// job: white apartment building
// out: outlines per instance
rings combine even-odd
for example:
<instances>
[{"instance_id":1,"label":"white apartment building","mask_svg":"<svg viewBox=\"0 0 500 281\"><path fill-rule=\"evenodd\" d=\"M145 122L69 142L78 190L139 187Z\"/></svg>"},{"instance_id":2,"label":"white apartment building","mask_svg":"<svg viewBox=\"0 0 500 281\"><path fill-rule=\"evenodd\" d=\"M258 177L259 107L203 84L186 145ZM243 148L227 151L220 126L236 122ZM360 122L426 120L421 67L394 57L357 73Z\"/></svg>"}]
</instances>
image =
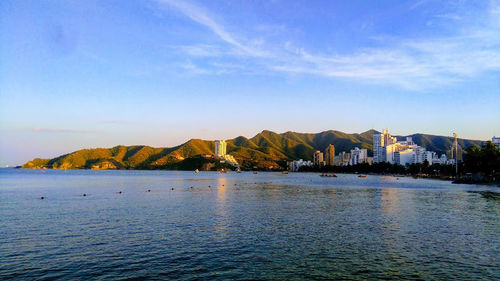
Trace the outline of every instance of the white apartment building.
<instances>
[{"instance_id":1,"label":"white apartment building","mask_svg":"<svg viewBox=\"0 0 500 281\"><path fill-rule=\"evenodd\" d=\"M391 136L388 132L388 129L383 129L383 133L375 134L374 133L373 140L373 141L374 163L385 162L387 161L386 156L387 155L384 150L385 147L394 143L398 141L397 140L396 138Z\"/></svg>"},{"instance_id":2,"label":"white apartment building","mask_svg":"<svg viewBox=\"0 0 500 281\"><path fill-rule=\"evenodd\" d=\"M357 147L354 148L354 149L350 151L350 154L349 165L355 165L367 162L368 155L367 153L367 149L361 149Z\"/></svg>"},{"instance_id":3,"label":"white apartment building","mask_svg":"<svg viewBox=\"0 0 500 281\"><path fill-rule=\"evenodd\" d=\"M226 154L226 147L227 145L225 141L223 140L219 140L215 141L215 151L214 155L217 157L221 157L223 158Z\"/></svg>"},{"instance_id":4,"label":"white apartment building","mask_svg":"<svg viewBox=\"0 0 500 281\"><path fill-rule=\"evenodd\" d=\"M405 165L415 163L423 163L427 160L431 164L439 163L440 164L447 164L447 159L438 159L435 153L436 152L428 151L423 147L419 146L413 142L412 137L406 137L406 141L399 141L388 133L386 128L383 133L374 135L374 141L373 145L374 153L374 163L387 162L394 164Z\"/></svg>"},{"instance_id":5,"label":"white apartment building","mask_svg":"<svg viewBox=\"0 0 500 281\"><path fill-rule=\"evenodd\" d=\"M216 140L214 146L214 152L215 150L214 156L236 167L239 168L239 165L235 158L231 155L227 154L226 147L227 147L227 143L223 140Z\"/></svg>"}]
</instances>

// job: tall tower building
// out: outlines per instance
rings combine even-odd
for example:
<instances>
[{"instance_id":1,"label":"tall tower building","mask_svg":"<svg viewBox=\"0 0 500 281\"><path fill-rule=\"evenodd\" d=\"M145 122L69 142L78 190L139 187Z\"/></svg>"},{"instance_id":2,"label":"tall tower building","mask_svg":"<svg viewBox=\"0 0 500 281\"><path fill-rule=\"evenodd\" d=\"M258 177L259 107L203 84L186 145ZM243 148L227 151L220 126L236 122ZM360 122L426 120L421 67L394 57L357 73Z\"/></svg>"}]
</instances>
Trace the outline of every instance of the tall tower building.
<instances>
[{"instance_id":1,"label":"tall tower building","mask_svg":"<svg viewBox=\"0 0 500 281\"><path fill-rule=\"evenodd\" d=\"M373 143L374 163L386 162L387 161L385 147L389 145L393 144L397 142L397 139L389 134L387 129L383 129L383 133L374 134L373 139Z\"/></svg>"},{"instance_id":2,"label":"tall tower building","mask_svg":"<svg viewBox=\"0 0 500 281\"><path fill-rule=\"evenodd\" d=\"M332 166L334 165L335 149L334 145L330 144L329 144L327 148L325 149L324 158L325 156L325 161L326 165Z\"/></svg>"},{"instance_id":3,"label":"tall tower building","mask_svg":"<svg viewBox=\"0 0 500 281\"><path fill-rule=\"evenodd\" d=\"M377 133L379 134L374 134L373 139L373 154L374 160L373 158L374 163L378 163L383 162L385 161L383 156L385 155L384 150L383 152L384 144L384 139L383 134Z\"/></svg>"},{"instance_id":4,"label":"tall tower building","mask_svg":"<svg viewBox=\"0 0 500 281\"><path fill-rule=\"evenodd\" d=\"M314 161L314 165L319 166L324 164L323 155L323 153L318 150L318 151L315 152L313 156Z\"/></svg>"},{"instance_id":5,"label":"tall tower building","mask_svg":"<svg viewBox=\"0 0 500 281\"><path fill-rule=\"evenodd\" d=\"M223 140L218 140L216 141L215 142L215 153L214 155L218 157L224 157L226 154L226 142Z\"/></svg>"}]
</instances>

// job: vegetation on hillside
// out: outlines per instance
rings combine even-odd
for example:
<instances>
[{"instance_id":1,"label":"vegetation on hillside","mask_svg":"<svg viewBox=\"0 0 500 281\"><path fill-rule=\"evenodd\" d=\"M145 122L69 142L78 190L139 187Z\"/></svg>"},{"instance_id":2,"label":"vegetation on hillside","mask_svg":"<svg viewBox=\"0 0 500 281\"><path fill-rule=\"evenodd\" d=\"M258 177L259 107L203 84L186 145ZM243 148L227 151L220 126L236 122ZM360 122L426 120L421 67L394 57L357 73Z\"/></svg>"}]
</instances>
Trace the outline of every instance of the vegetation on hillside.
<instances>
[{"instance_id":1,"label":"vegetation on hillside","mask_svg":"<svg viewBox=\"0 0 500 281\"><path fill-rule=\"evenodd\" d=\"M148 146L118 146L111 148L105 148L85 149L77 151L51 159L35 159L25 164L23 168L87 169L199 169L206 164L200 155L213 155L215 142L197 139L193 139L181 145L169 148L155 148ZM250 139L241 136L227 141L227 152L235 157L243 169L280 169L285 167L285 160L294 160L298 159L311 160L314 151L319 150L323 151L329 144L333 144L337 153L343 151L348 151L356 147L366 148L371 156L374 129L360 134L349 134L332 130L315 134L290 132L280 134L265 130ZM425 146L439 154L445 153L451 145L452 139L448 137L414 134L413 138L417 144ZM459 140L463 148L473 145L479 145L481 141Z\"/></svg>"}]
</instances>

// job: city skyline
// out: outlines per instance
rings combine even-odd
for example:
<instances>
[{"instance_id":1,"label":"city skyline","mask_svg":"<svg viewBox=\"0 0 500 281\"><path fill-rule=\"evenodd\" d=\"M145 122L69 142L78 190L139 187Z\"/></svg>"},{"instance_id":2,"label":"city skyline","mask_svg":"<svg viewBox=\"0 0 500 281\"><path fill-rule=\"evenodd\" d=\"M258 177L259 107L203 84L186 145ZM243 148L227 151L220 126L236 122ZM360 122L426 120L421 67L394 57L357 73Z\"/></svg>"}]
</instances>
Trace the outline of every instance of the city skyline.
<instances>
[{"instance_id":1,"label":"city skyline","mask_svg":"<svg viewBox=\"0 0 500 281\"><path fill-rule=\"evenodd\" d=\"M319 132L331 129L349 133L360 133L370 129L390 128L395 135L419 133L450 136L454 132L464 139L489 140L500 133L500 102L498 98L500 59L500 1L451 1L445 4L440 1L379 1L375 3L318 1L313 5L306 1L223 2L153 0L131 3L92 1L77 2L55 1L1 1L0 7L0 165L20 164L35 157L52 157L87 147L111 147L117 145L149 145L157 147L172 147L193 138L210 139L229 139L241 135L250 137L265 129L277 132Z\"/></svg>"}]
</instances>

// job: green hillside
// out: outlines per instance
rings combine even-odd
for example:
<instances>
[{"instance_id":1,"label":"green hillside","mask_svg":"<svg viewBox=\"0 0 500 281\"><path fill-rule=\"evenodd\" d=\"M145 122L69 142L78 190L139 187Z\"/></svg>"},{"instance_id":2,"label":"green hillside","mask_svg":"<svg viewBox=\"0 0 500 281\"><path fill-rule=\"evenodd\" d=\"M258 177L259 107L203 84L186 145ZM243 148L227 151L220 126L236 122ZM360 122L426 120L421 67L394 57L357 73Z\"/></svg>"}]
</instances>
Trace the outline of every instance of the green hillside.
<instances>
[{"instance_id":1,"label":"green hillside","mask_svg":"<svg viewBox=\"0 0 500 281\"><path fill-rule=\"evenodd\" d=\"M197 139L193 139L181 145L169 148L156 148L148 146L118 146L111 148L84 149L60 156L53 159L41 159L37 158L24 164L22 168L86 169L193 169L205 167L213 167L218 161L204 158L199 155L212 155L214 151L214 141L209 141ZM298 159L311 160L314 151L319 150L323 151L329 144L333 144L337 154L342 151L348 151L356 147L366 148L372 154L372 141L375 130L371 130L358 134L351 134L332 130L319 133L307 133L287 132L280 134L271 131L265 130L250 139L242 136L227 141L227 152L235 157L243 168L251 168L255 166L262 168L277 167L286 160L294 160ZM449 137L420 134L415 134L411 137L418 144L440 154L446 153L452 145L453 139ZM473 145L480 145L481 141L460 139L459 144L464 148ZM402 140L405 136L398 136Z\"/></svg>"}]
</instances>

